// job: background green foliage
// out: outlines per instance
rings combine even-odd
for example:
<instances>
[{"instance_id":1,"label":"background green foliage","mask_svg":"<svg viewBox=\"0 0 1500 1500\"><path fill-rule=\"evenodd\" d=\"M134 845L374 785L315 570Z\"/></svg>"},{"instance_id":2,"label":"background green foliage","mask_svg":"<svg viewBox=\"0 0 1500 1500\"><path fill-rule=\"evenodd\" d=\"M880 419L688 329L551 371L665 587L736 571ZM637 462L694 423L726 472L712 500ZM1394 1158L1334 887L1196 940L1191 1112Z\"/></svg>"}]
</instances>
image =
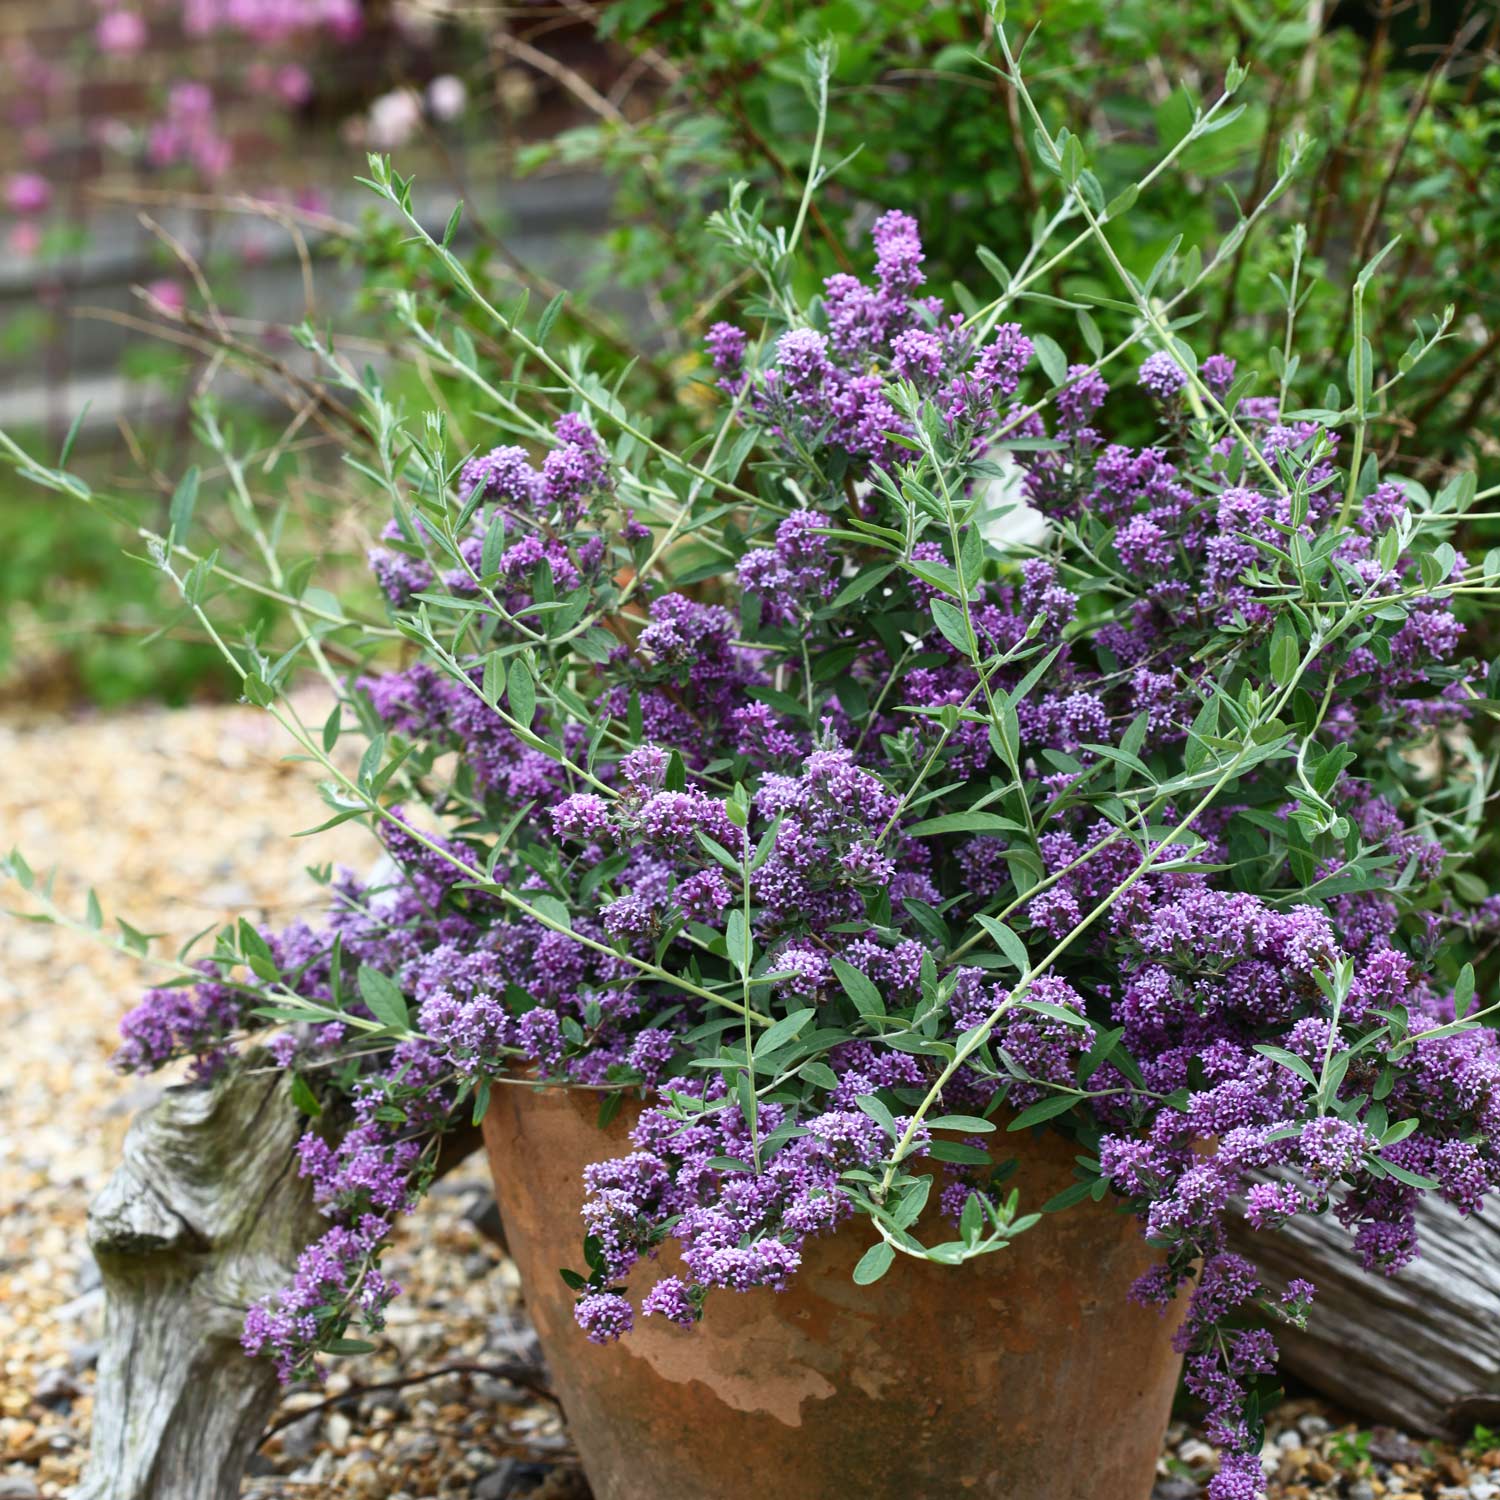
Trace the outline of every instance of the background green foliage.
<instances>
[{"instance_id":1,"label":"background green foliage","mask_svg":"<svg viewBox=\"0 0 1500 1500\"><path fill-rule=\"evenodd\" d=\"M1158 296L1175 293L1257 206L1259 219L1180 327L1192 343L1264 368L1280 352L1295 225L1307 225L1294 399L1309 407L1346 404L1354 271L1399 235L1367 293L1365 317L1377 386L1396 372L1412 338L1431 334L1446 304L1456 308L1451 332L1402 384L1400 410L1378 401L1369 423L1369 452L1435 489L1453 467L1476 467L1481 490L1500 479L1500 454L1491 430L1500 375L1500 175L1490 167L1500 118L1500 8L1437 3L1406 9L1358 0L1329 8L1321 30L1304 0L1225 5L1218 0L1020 0L1007 17L1052 130L1075 134L1108 199L1142 175L1187 129L1195 101L1212 102L1235 58L1248 69L1232 120L1190 147L1109 232L1122 263L1143 279L1169 255ZM621 0L598 8L600 34L658 81L644 117L609 112L522 150L521 170L586 164L616 184L617 210L590 275L569 301L556 329L672 441L700 394L702 333L715 318L745 315L747 286L706 221L738 181L774 222L790 219L811 157L816 111L806 72L808 47L835 39L825 159L838 167L816 196L803 293L832 271L868 260L862 232L880 209L902 208L920 217L933 286L973 305L992 299L1061 197L994 63L987 7L948 0L690 0ZM117 527L59 520L39 501L0 507L0 612L47 626L60 673L102 703L150 692L180 700L206 670L216 691L228 686L194 645L174 642L144 654L130 635L89 636L89 623L160 620L159 583L149 569L119 558ZM473 311L431 280L393 226L373 223L331 250L362 271L364 331L409 342L412 331L388 315L395 292L418 292L424 318L464 315L479 367L508 376L508 358ZM1088 360L1099 329L1108 344L1130 332L1135 318L1092 246L1031 287L1020 311L1029 330L1051 335L1072 360ZM300 485L296 506L309 548L357 562L367 537L340 511L339 480L314 454L282 461L263 484ZM470 384L434 367L423 372L421 398L447 400L456 431L476 447L505 440ZM519 278L481 224L464 253L487 295L513 298ZM1301 140L1300 166L1279 199L1264 203ZM637 293L642 311L630 328L618 314L621 287ZM556 289L534 278L533 324ZM21 657L0 633L0 673Z\"/></svg>"},{"instance_id":2,"label":"background green foliage","mask_svg":"<svg viewBox=\"0 0 1500 1500\"><path fill-rule=\"evenodd\" d=\"M1284 301L1272 278L1288 274L1290 225L1306 222L1310 235L1302 280L1312 288L1299 322L1313 351L1299 370L1299 396L1318 405L1329 380L1345 381L1351 272L1399 234L1374 318L1376 368L1393 370L1417 329L1430 330L1447 302L1456 304L1458 336L1423 363L1405 403L1421 416L1421 461L1434 474L1457 459L1494 467L1496 454L1482 430L1496 395L1491 327L1500 327L1500 265L1488 251L1500 229L1500 176L1487 169L1500 119L1499 71L1491 61L1500 23L1491 7L1335 6L1328 29L1317 30L1305 0L1274 0L1261 6L1097 0L1025 0L1008 8L1012 34L1031 33L1024 60L1054 132L1063 126L1079 137L1108 198L1136 179L1187 130L1194 97L1211 102L1235 58L1248 68L1238 119L1187 151L1175 170L1150 188L1112 238L1125 265L1143 277L1177 238L1208 256L1237 217L1265 197L1293 140L1307 138L1303 169L1217 287L1194 336L1244 360L1280 343ZM680 319L705 320L704 288L729 281L704 275L724 254L702 228L705 211L738 179L771 202L798 191L810 156L815 111L806 86L805 49L828 35L838 40L827 155L844 163L821 196L818 275L840 268L852 252L841 231L854 209L903 208L921 218L931 279L988 295L976 257L982 246L1012 267L1028 243L1046 185L1029 131L997 72L985 6L898 0L667 5L625 0L604 10L601 29L630 48L664 58L673 79L648 122L600 121L533 148L530 162L597 161L620 182L622 217L603 276L656 286ZM1074 256L1046 290L1059 297L1113 292L1096 254ZM1028 321L1075 347L1079 337L1062 310L1029 309ZM1412 432L1393 417L1375 421L1387 451Z\"/></svg>"}]
</instances>

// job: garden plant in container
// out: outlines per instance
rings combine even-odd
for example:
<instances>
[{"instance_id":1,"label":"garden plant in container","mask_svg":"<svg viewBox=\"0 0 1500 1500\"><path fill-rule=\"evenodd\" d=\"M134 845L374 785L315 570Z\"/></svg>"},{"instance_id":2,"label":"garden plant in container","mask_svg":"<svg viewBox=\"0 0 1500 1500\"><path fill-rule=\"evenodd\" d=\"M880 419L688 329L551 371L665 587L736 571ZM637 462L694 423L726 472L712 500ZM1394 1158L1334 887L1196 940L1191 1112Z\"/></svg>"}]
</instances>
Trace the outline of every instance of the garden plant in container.
<instances>
[{"instance_id":1,"label":"garden plant in container","mask_svg":"<svg viewBox=\"0 0 1500 1500\"><path fill-rule=\"evenodd\" d=\"M1500 588L1500 558L1466 561L1449 539L1477 497L1464 475L1430 495L1368 440L1405 370L1374 370L1364 324L1377 262L1354 283L1348 385L1309 405L1297 382L1298 232L1289 235L1285 327L1258 370L1191 346L1193 295L1256 226L1257 208L1207 263L1174 245L1144 280L1113 260L1108 231L1133 195L1106 205L1074 138L1050 135L1000 42L1061 204L990 301L954 308L925 281L919 223L899 212L876 218L865 268L799 294L796 255L820 168L790 225L773 230L737 195L714 220L760 289L705 340L717 397L695 446L674 452L550 336L557 310L482 308L517 352L503 379L408 296L396 309L428 359L485 391L504 444L456 448L441 415L405 423L380 386L310 330L305 341L364 408L373 448L349 461L391 512L373 564L391 619L357 621L317 589L297 594L302 641L284 656L222 642L245 688L324 769L331 819L368 818L392 859L387 879L335 878L324 924L226 932L200 969L149 995L126 1021L121 1065L143 1071L188 1054L211 1076L259 1029L312 1117L300 1156L330 1220L287 1289L248 1313L244 1345L297 1379L388 1305L381 1246L430 1179L445 1124L484 1120L508 1234L593 1486L602 1497L752 1495L775 1476L790 1494L945 1495L1146 1497L1179 1363L1223 1453L1212 1500L1261 1494L1259 1411L1275 1367L1275 1327L1308 1317L1312 1285L1271 1292L1225 1238L1231 1212L1268 1234L1296 1214L1335 1213L1367 1265L1394 1272L1415 1253L1412 1206L1427 1191L1472 1210L1497 1177L1500 1061L1471 968L1500 915L1469 873L1492 770L1464 729L1494 696L1464 624ZM1119 285L1080 313L1078 359L1024 325L1039 282L1083 244L1114 265ZM191 493L153 550L208 633L222 576L190 543ZM370 182L463 293L481 298L458 258L412 214L407 182L373 158ZM287 689L309 661L339 699L319 728ZM205 412L204 431L253 521L231 440ZM79 482L10 448L24 474L79 496ZM1044 523L1037 543L1015 543L1006 513L1025 503ZM1232 117L1233 75L1186 141ZM367 670L341 678L325 646L367 649ZM1149 418L1151 442L1117 441Z\"/></svg>"}]
</instances>

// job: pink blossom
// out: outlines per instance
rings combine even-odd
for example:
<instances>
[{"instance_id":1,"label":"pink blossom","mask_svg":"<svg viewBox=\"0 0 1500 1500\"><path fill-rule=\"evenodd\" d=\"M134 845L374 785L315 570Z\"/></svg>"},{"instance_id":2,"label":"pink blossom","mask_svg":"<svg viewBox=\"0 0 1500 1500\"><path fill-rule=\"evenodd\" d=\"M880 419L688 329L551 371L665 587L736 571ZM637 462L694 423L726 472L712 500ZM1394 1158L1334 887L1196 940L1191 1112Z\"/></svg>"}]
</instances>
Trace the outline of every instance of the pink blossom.
<instances>
[{"instance_id":1,"label":"pink blossom","mask_svg":"<svg viewBox=\"0 0 1500 1500\"><path fill-rule=\"evenodd\" d=\"M144 289L148 298L163 310L173 315L179 315L184 311L186 304L185 289L179 281L169 278L159 278L148 283Z\"/></svg>"},{"instance_id":2,"label":"pink blossom","mask_svg":"<svg viewBox=\"0 0 1500 1500\"><path fill-rule=\"evenodd\" d=\"M407 144L421 123L421 107L416 97L410 90L396 89L377 98L371 104L366 124L368 144L379 150L391 150Z\"/></svg>"},{"instance_id":3,"label":"pink blossom","mask_svg":"<svg viewBox=\"0 0 1500 1500\"><path fill-rule=\"evenodd\" d=\"M52 190L46 178L34 172L19 172L11 175L6 184L6 204L11 211L18 214L34 215L44 212L51 202Z\"/></svg>"},{"instance_id":4,"label":"pink blossom","mask_svg":"<svg viewBox=\"0 0 1500 1500\"><path fill-rule=\"evenodd\" d=\"M144 48L148 39L148 28L143 18L135 11L124 9L111 9L99 19L95 29L95 42L101 51L109 55L127 56L136 54Z\"/></svg>"},{"instance_id":5,"label":"pink blossom","mask_svg":"<svg viewBox=\"0 0 1500 1500\"><path fill-rule=\"evenodd\" d=\"M35 256L41 248L42 238L41 229L33 222L28 220L16 223L7 234L6 241L7 248L14 256L29 258Z\"/></svg>"}]
</instances>

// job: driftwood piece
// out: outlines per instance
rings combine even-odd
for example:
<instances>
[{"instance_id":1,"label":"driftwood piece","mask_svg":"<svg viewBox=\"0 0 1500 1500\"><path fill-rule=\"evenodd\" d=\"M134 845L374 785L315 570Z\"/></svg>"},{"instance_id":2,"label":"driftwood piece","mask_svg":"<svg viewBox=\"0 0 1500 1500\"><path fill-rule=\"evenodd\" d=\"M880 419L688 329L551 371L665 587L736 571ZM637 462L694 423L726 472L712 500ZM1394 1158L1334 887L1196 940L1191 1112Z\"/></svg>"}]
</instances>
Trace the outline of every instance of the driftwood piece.
<instances>
[{"instance_id":1,"label":"driftwood piece","mask_svg":"<svg viewBox=\"0 0 1500 1500\"><path fill-rule=\"evenodd\" d=\"M1299 1218L1279 1234L1255 1234L1240 1228L1238 1249L1256 1262L1278 1290L1293 1276L1313 1280L1318 1289L1307 1332L1282 1332L1282 1368L1354 1413L1416 1433L1434 1436L1460 1436L1479 1422L1492 1426L1500 1422L1500 1211L1466 1219L1447 1204L1428 1198L1417 1211L1422 1256L1393 1279L1364 1271L1343 1228L1328 1218Z\"/></svg>"},{"instance_id":2,"label":"driftwood piece","mask_svg":"<svg viewBox=\"0 0 1500 1500\"><path fill-rule=\"evenodd\" d=\"M121 1166L89 1207L89 1242L101 1270L106 1297L105 1327L96 1388L90 1463L74 1500L233 1500L281 1392L270 1360L248 1358L238 1345L245 1308L290 1281L300 1251L327 1226L297 1168L295 1144L308 1123L291 1102L289 1073L246 1069L224 1075L215 1084L168 1088L129 1128ZM441 1177L481 1144L478 1127L465 1126L445 1135L435 1171Z\"/></svg>"},{"instance_id":3,"label":"driftwood piece","mask_svg":"<svg viewBox=\"0 0 1500 1500\"><path fill-rule=\"evenodd\" d=\"M238 1345L245 1307L289 1280L299 1253L324 1225L306 1182L297 1175L294 1146L306 1122L291 1105L289 1075L240 1071L213 1084L172 1087L129 1128L123 1162L89 1208L89 1242L101 1269L106 1295L104 1346L99 1361L90 1463L75 1500L232 1500L279 1395L271 1362L247 1358Z\"/></svg>"}]
</instances>

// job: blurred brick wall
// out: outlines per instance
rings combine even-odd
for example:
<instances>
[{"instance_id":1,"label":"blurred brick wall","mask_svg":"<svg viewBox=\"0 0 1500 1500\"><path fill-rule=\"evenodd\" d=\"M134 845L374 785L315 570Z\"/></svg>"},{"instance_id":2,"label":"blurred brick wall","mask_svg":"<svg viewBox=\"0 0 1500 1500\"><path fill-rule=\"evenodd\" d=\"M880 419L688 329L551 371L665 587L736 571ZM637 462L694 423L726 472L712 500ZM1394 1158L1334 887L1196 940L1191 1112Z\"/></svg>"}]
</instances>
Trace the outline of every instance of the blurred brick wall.
<instances>
[{"instance_id":1,"label":"blurred brick wall","mask_svg":"<svg viewBox=\"0 0 1500 1500\"><path fill-rule=\"evenodd\" d=\"M210 86L222 132L233 147L233 166L225 176L239 191L267 184L306 185L360 144L360 116L374 98L398 87L424 88L438 74L455 73L466 79L481 130L492 141L547 135L585 114L575 96L548 72L517 63L485 40L512 7L500 6L493 22L478 5L455 8L480 20L477 29L462 31L441 2L360 0L365 22L358 36L345 38L313 30L269 48L231 30L198 37L183 33L181 0L0 0L0 102L8 129L0 132L0 173L33 168L66 184L122 175L173 178L143 161L142 138L162 113L171 84L189 79ZM593 39L583 5L574 19L552 20L535 33L537 47L601 91L608 91L622 60ZM146 45L129 55L108 55L96 41L97 27L110 9L130 10L146 23ZM288 65L305 70L314 87L306 103L289 105L275 94L275 74Z\"/></svg>"},{"instance_id":2,"label":"blurred brick wall","mask_svg":"<svg viewBox=\"0 0 1500 1500\"><path fill-rule=\"evenodd\" d=\"M0 133L0 170L39 169L66 191L66 184L107 176L133 175L181 180L182 171L154 168L144 160L143 142L151 124L162 116L171 84L188 81L206 84L214 95L220 131L233 147L233 163L224 176L239 190L270 183L305 183L339 153L340 129L376 95L406 82L420 87L453 60L454 33L439 25L424 31L376 19L352 40L311 32L269 49L247 37L226 31L207 36L184 35L177 0L135 0L131 8L146 24L147 43L137 52L112 55L100 50L95 34L104 10L98 0L4 0L0 5L0 63L7 130ZM288 66L304 69L313 84L307 103L290 105L275 93L275 73Z\"/></svg>"},{"instance_id":3,"label":"blurred brick wall","mask_svg":"<svg viewBox=\"0 0 1500 1500\"><path fill-rule=\"evenodd\" d=\"M230 290L231 305L273 323L302 317L300 269L292 236L264 219L206 212L183 194L244 193L322 208L354 221L371 200L353 184L366 145L392 149L403 171L413 171L440 224L454 195L500 210L528 254L563 270L576 261L570 233L600 223L608 200L601 184L509 182L506 147L571 124L581 113L576 97L545 71L526 67L445 21L422 21L419 7L365 0L366 22L357 38L314 33L269 49L240 34L185 35L180 0L0 0L0 182L19 172L39 172L52 186L52 203L41 215L0 214L0 426L64 428L74 412L91 402L90 428L104 431L141 400L119 373L149 356L152 339L128 322L145 311L131 287L185 274L138 218L144 209L210 262L211 282ZM215 177L188 163L160 166L147 149L152 125L163 118L174 84L205 83L215 96L214 131L229 147L229 163ZM396 90L422 91L434 77L452 72L465 79L471 101L464 117L446 127L425 119L404 145L370 139L373 101ZM577 23L548 31L546 51L605 89L616 63ZM108 2L142 16L148 29L143 47L124 56L101 51L95 32ZM278 69L304 69L313 89L301 103L274 97ZM320 270L320 316L326 317L353 288L349 278Z\"/></svg>"}]
</instances>

